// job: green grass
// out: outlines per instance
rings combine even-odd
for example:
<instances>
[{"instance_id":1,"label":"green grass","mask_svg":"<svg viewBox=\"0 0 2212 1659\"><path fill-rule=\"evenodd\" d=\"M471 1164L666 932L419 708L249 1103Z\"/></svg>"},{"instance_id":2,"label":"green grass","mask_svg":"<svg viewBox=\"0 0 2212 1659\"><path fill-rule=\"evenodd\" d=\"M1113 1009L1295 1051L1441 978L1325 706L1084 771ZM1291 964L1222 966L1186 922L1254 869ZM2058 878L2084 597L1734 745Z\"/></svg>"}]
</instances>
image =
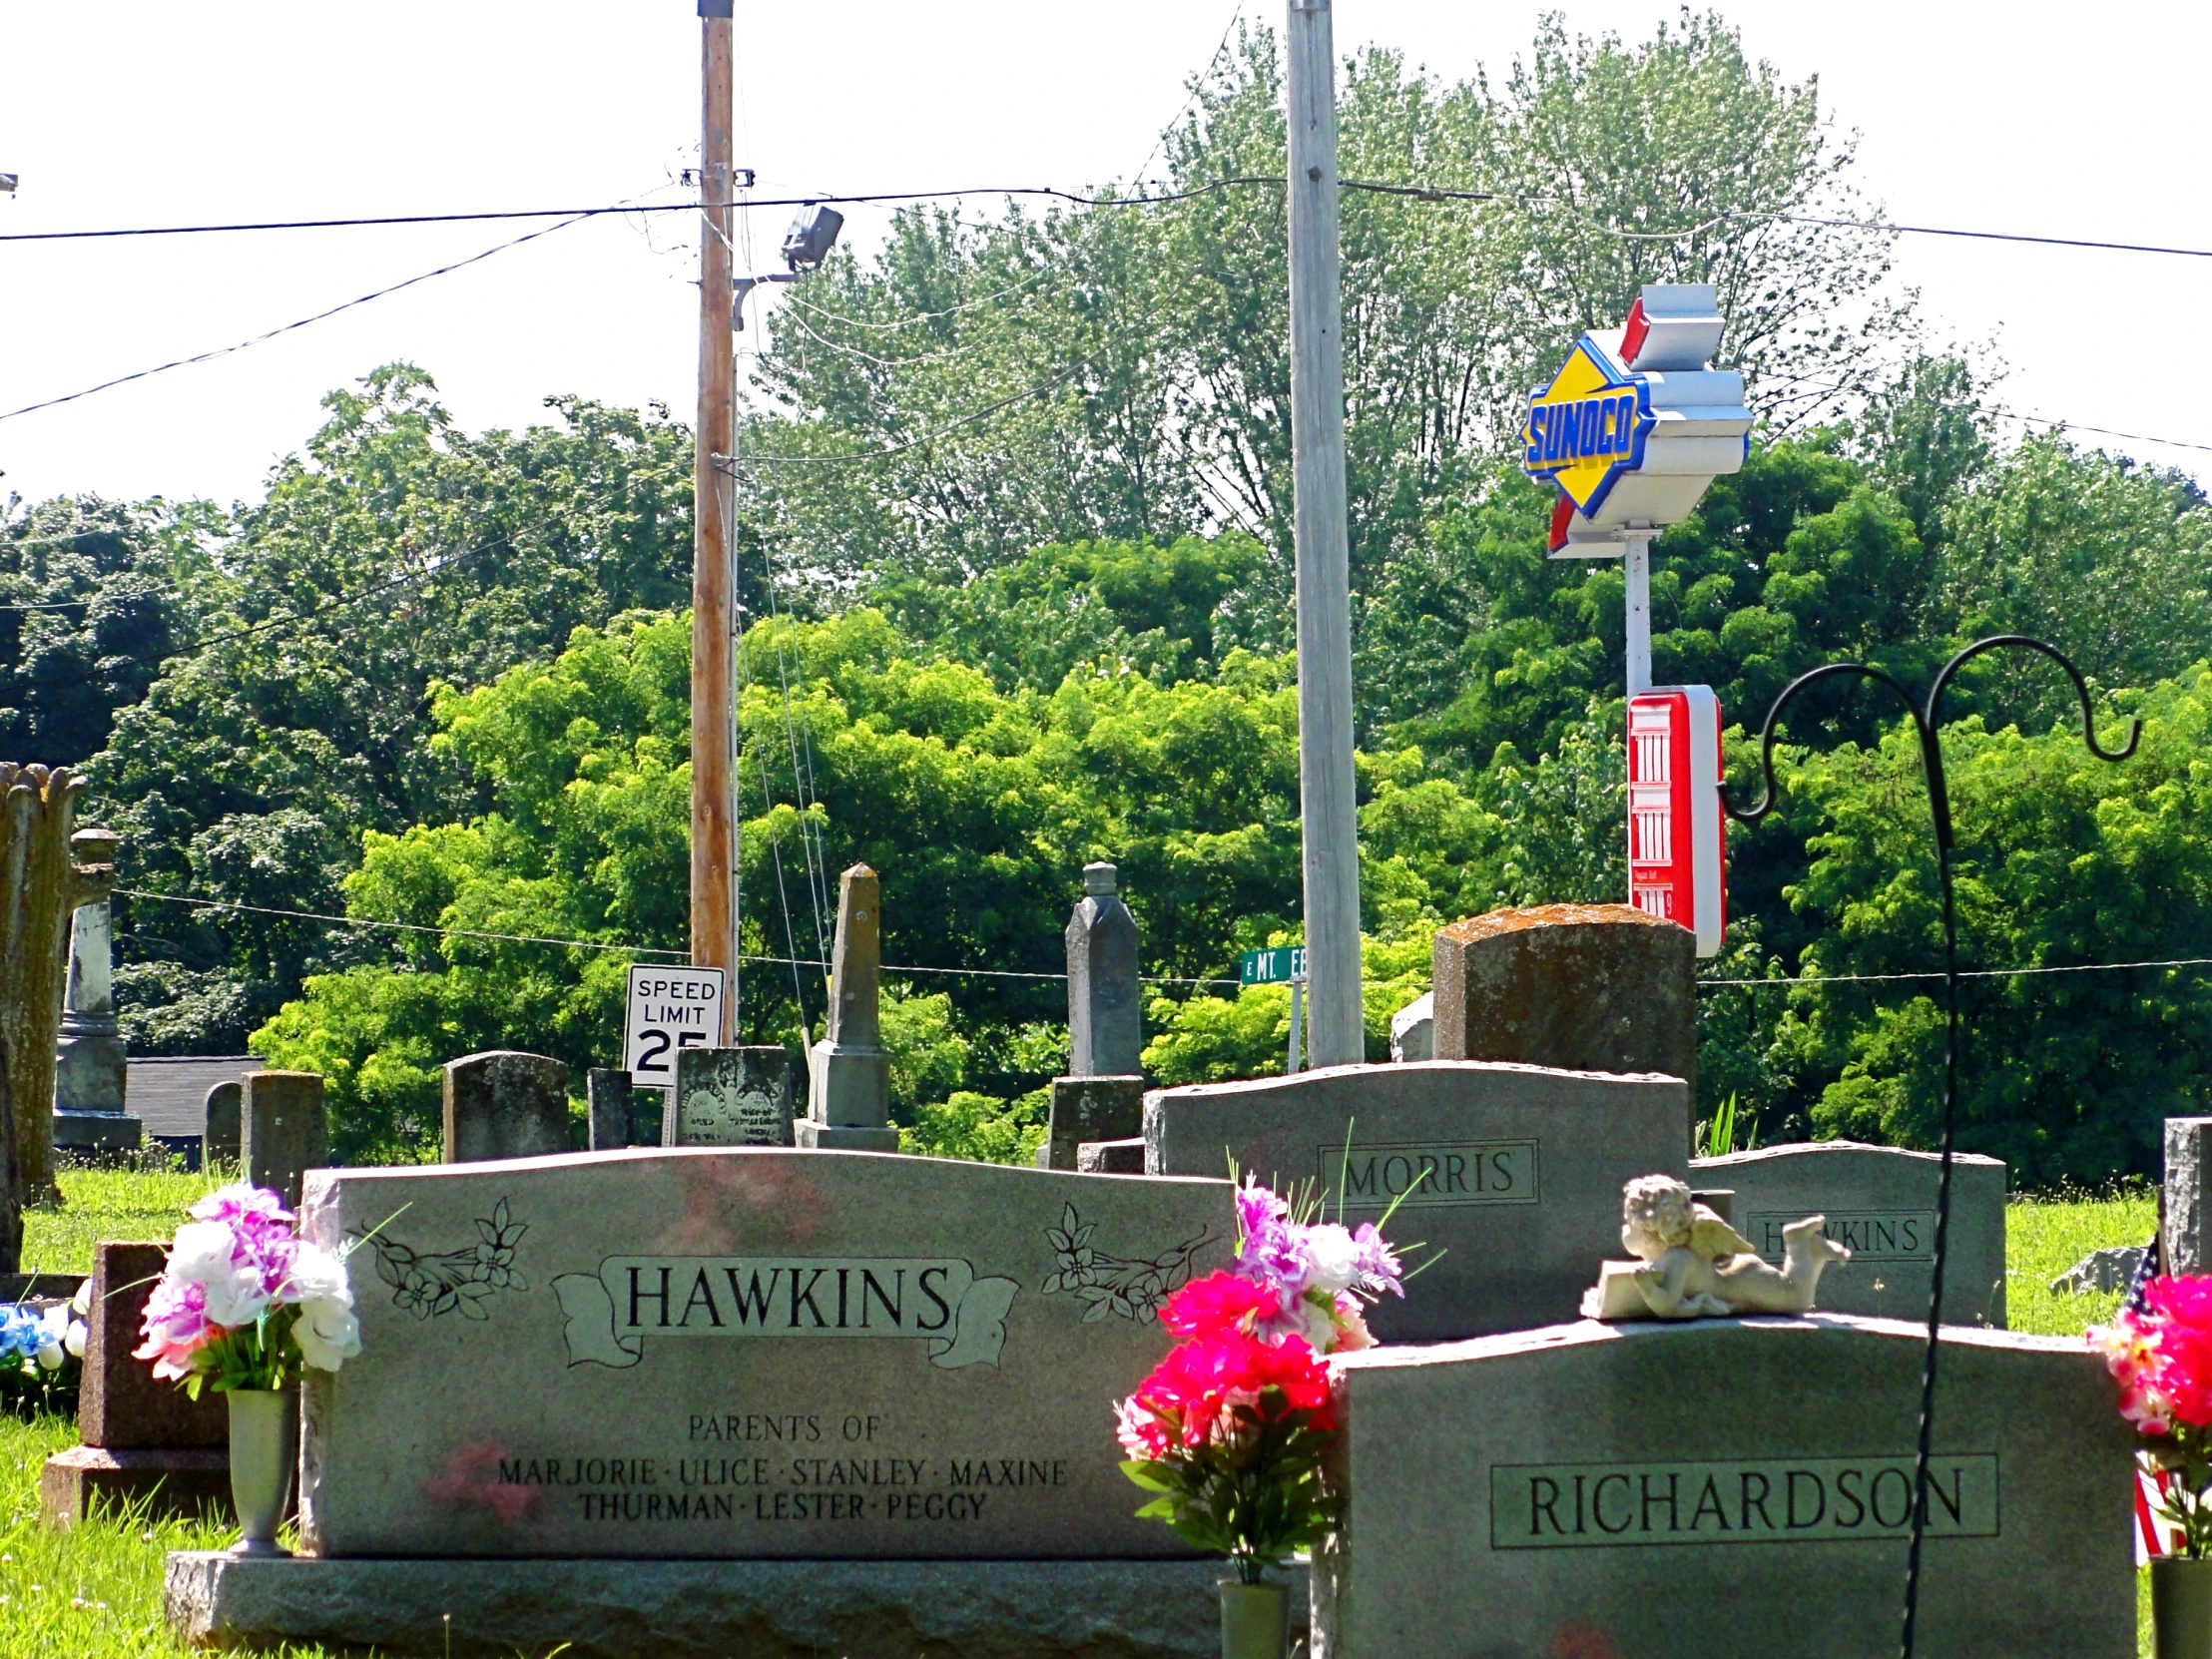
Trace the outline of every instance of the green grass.
<instances>
[{"instance_id":1,"label":"green grass","mask_svg":"<svg viewBox=\"0 0 2212 1659\"><path fill-rule=\"evenodd\" d=\"M66 1534L50 1533L39 1520L37 1481L45 1456L75 1442L74 1423L53 1417L26 1424L0 1414L0 1481L6 1482L0 1531L0 1655L15 1659L135 1659L186 1653L169 1636L160 1616L163 1558L169 1550L220 1547L230 1535L206 1525L121 1518L95 1520ZM2156 1192L2143 1185L2098 1195L2014 1199L2007 1215L2007 1315L2012 1330L2069 1337L2110 1316L2118 1296L2072 1296L2049 1292L2050 1281L2094 1248L2143 1243L2155 1227ZM95 1240L165 1240L188 1205L236 1172L194 1174L78 1169L61 1172L62 1207L27 1215L24 1268L44 1272L88 1274ZM2151 1653L2147 1573L2138 1596L2139 1654ZM319 1646L287 1649L297 1659L326 1655Z\"/></svg>"}]
</instances>

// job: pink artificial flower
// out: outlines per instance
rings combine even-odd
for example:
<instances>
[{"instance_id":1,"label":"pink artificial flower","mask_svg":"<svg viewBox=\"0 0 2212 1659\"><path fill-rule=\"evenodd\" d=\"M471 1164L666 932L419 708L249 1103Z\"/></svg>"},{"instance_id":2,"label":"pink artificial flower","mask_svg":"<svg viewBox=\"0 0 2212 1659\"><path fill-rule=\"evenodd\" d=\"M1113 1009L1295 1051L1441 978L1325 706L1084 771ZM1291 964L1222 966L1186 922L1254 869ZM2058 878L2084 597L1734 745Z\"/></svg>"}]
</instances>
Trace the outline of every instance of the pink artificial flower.
<instances>
[{"instance_id":1,"label":"pink artificial flower","mask_svg":"<svg viewBox=\"0 0 2212 1659\"><path fill-rule=\"evenodd\" d=\"M1337 1304L1337 1335L1329 1351L1333 1353L1361 1352L1376 1346L1375 1340L1365 1323L1361 1305L1355 1298L1341 1297Z\"/></svg>"},{"instance_id":2,"label":"pink artificial flower","mask_svg":"<svg viewBox=\"0 0 2212 1659\"><path fill-rule=\"evenodd\" d=\"M1176 1337L1208 1337L1221 1330L1235 1329L1251 1332L1256 1321L1272 1321L1279 1313L1280 1296L1275 1288L1222 1270L1190 1283L1170 1297L1159 1313L1162 1324Z\"/></svg>"},{"instance_id":3,"label":"pink artificial flower","mask_svg":"<svg viewBox=\"0 0 2212 1659\"><path fill-rule=\"evenodd\" d=\"M296 1218L284 1209L280 1194L240 1181L223 1187L192 1206L188 1213L196 1220L228 1222L236 1226L242 1223L257 1226L273 1223L291 1224Z\"/></svg>"},{"instance_id":4,"label":"pink artificial flower","mask_svg":"<svg viewBox=\"0 0 2212 1659\"><path fill-rule=\"evenodd\" d=\"M192 1374L192 1356L222 1335L222 1328L212 1325L205 1316L206 1290L201 1284L165 1277L158 1281L149 1297L142 1328L145 1341L134 1353L134 1358L154 1361L154 1375L159 1379L178 1382Z\"/></svg>"}]
</instances>

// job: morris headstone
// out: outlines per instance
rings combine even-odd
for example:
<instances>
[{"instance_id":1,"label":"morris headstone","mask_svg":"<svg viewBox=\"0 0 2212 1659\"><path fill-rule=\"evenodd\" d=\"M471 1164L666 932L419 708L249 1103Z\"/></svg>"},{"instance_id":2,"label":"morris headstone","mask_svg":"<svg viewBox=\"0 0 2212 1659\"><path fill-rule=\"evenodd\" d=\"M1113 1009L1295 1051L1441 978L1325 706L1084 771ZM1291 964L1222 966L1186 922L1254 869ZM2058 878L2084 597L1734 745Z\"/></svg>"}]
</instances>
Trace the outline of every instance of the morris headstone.
<instances>
[{"instance_id":1,"label":"morris headstone","mask_svg":"<svg viewBox=\"0 0 2212 1659\"><path fill-rule=\"evenodd\" d=\"M1853 1251L1851 1261L1829 1265L1819 1283L1817 1308L1829 1312L1926 1322L1932 1282L1940 1158L1935 1154L1843 1140L1774 1146L1690 1163L1692 1185L1733 1189L1732 1225L1762 1257L1779 1264L1783 1259L1783 1227L1817 1213L1826 1218L1825 1234ZM1945 1324L2005 1328L2006 1169L1999 1159L1957 1153L1953 1161L1942 1318Z\"/></svg>"},{"instance_id":2,"label":"morris headstone","mask_svg":"<svg viewBox=\"0 0 2212 1659\"><path fill-rule=\"evenodd\" d=\"M312 1177L302 1229L326 1248L364 1238L352 1260L363 1352L338 1374L308 1380L303 1412L301 1527L308 1549L329 1557L1168 1557L1190 1553L1164 1526L1136 1519L1107 1407L1167 1352L1155 1310L1178 1286L1229 1262L1236 1227L1226 1183L1082 1177L940 1159L684 1149L560 1157L488 1168L322 1170Z\"/></svg>"},{"instance_id":3,"label":"morris headstone","mask_svg":"<svg viewBox=\"0 0 2212 1659\"><path fill-rule=\"evenodd\" d=\"M208 1090L205 1098L202 1161L203 1170L217 1162L236 1163L241 1158L242 1130L243 1084L234 1080L217 1083Z\"/></svg>"},{"instance_id":4,"label":"morris headstone","mask_svg":"<svg viewBox=\"0 0 2212 1659\"><path fill-rule=\"evenodd\" d=\"M1687 928L1628 906L1559 904L1498 911L1447 925L1435 934L1433 958L1434 1057L1506 1061L1560 1068L1628 1073L1657 1072L1685 1080L1685 1148L1696 1094L1695 938Z\"/></svg>"},{"instance_id":5,"label":"morris headstone","mask_svg":"<svg viewBox=\"0 0 2212 1659\"><path fill-rule=\"evenodd\" d=\"M794 1145L794 1107L789 1054L780 1044L723 1048L687 1047L678 1054L676 1091L677 1144L688 1146L749 1146L782 1147Z\"/></svg>"},{"instance_id":6,"label":"morris headstone","mask_svg":"<svg viewBox=\"0 0 2212 1659\"><path fill-rule=\"evenodd\" d=\"M1898 1649L1925 1331L1906 1323L1817 1314L1808 1318L1560 1326L1422 1350L1376 1350L1333 1361L1341 1426L1335 1478L1347 1504L1336 1549L1316 1555L1315 1653L1328 1659L1462 1659L1466 1654L1854 1658ZM2133 1443L2100 1359L2074 1340L1951 1329L1942 1338L1918 1650L1946 1659L2015 1659L2029 1654L2128 1659L2136 1652Z\"/></svg>"},{"instance_id":7,"label":"morris headstone","mask_svg":"<svg viewBox=\"0 0 2212 1659\"><path fill-rule=\"evenodd\" d=\"M796 1145L810 1149L896 1152L899 1132L888 1121L888 1054L880 1045L878 1000L880 964L879 884L874 870L857 863L842 872L832 958L831 993L825 1038L810 1053L810 1100L808 1116L795 1124Z\"/></svg>"},{"instance_id":8,"label":"morris headstone","mask_svg":"<svg viewBox=\"0 0 2212 1659\"><path fill-rule=\"evenodd\" d=\"M632 1085L632 1074L621 1069L592 1067L587 1072L588 1144L591 1151L621 1150L637 1144L633 1119L635 1092ZM659 1144L657 1135L652 1144Z\"/></svg>"},{"instance_id":9,"label":"morris headstone","mask_svg":"<svg viewBox=\"0 0 2212 1659\"><path fill-rule=\"evenodd\" d=\"M1126 1076L1139 1073L1142 1042L1139 932L1136 921L1116 891L1116 865L1096 861L1083 867L1084 895L1077 903L1065 930L1068 979L1070 1053L1069 1076L1077 1078Z\"/></svg>"},{"instance_id":10,"label":"morris headstone","mask_svg":"<svg viewBox=\"0 0 2212 1659\"><path fill-rule=\"evenodd\" d=\"M570 1150L567 1065L557 1059L519 1051L483 1051L446 1063L443 1072L443 1161L457 1163L558 1155Z\"/></svg>"},{"instance_id":11,"label":"morris headstone","mask_svg":"<svg viewBox=\"0 0 2212 1659\"><path fill-rule=\"evenodd\" d=\"M228 1422L223 1396L209 1389L196 1402L176 1383L155 1379L149 1362L135 1359L147 1300L166 1263L166 1247L159 1244L102 1242L96 1246L78 1415L81 1443L49 1458L40 1478L41 1509L51 1523L68 1527L85 1517L94 1505L148 1504L148 1513L163 1516L229 1509Z\"/></svg>"},{"instance_id":12,"label":"morris headstone","mask_svg":"<svg viewBox=\"0 0 2212 1659\"><path fill-rule=\"evenodd\" d=\"M1341 1197L1347 1223L1376 1220L1402 1196L1388 1231L1394 1242L1444 1252L1403 1301L1386 1298L1370 1312L1371 1329L1382 1342L1431 1342L1552 1323L1573 1316L1599 1261L1618 1254L1623 1183L1646 1173L1685 1176L1684 1085L1672 1077L1595 1074L1482 1062L1430 1061L1398 1065L1330 1068L1289 1077L1159 1090L1146 1100L1147 1169L1151 1174L1227 1175L1231 1163L1281 1191L1293 1182L1313 1184L1335 1217Z\"/></svg>"},{"instance_id":13,"label":"morris headstone","mask_svg":"<svg viewBox=\"0 0 2212 1659\"><path fill-rule=\"evenodd\" d=\"M1129 1139L1142 1135L1145 1088L1143 1076L1072 1076L1053 1079L1047 1139L1036 1154L1039 1167L1073 1170L1079 1167L1078 1151L1082 1143Z\"/></svg>"},{"instance_id":14,"label":"morris headstone","mask_svg":"<svg viewBox=\"0 0 2212 1659\"><path fill-rule=\"evenodd\" d=\"M57 1047L54 1100L54 1146L84 1152L111 1152L137 1149L143 1141L143 1123L127 1111L128 1054L115 1015L112 985L112 900L104 894L78 907L73 915L64 1007ZM122 836L110 829L85 828L71 834L71 854L80 863L113 867Z\"/></svg>"},{"instance_id":15,"label":"morris headstone","mask_svg":"<svg viewBox=\"0 0 2212 1659\"><path fill-rule=\"evenodd\" d=\"M304 1171L327 1163L327 1132L322 1075L310 1072L264 1070L244 1078L241 1111L241 1161L247 1182L282 1194L288 1206L297 1207Z\"/></svg>"}]
</instances>

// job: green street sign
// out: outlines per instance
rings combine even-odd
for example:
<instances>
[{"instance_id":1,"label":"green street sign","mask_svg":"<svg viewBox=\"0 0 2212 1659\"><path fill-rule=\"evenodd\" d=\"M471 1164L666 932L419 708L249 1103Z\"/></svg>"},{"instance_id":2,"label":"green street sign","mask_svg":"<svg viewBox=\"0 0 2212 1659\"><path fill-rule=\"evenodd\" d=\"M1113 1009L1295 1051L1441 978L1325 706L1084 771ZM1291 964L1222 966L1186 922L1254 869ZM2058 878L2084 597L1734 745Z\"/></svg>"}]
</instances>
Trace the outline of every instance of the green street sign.
<instances>
[{"instance_id":1,"label":"green street sign","mask_svg":"<svg viewBox=\"0 0 2212 1659\"><path fill-rule=\"evenodd\" d=\"M1241 982L1246 985L1278 983L1304 979L1307 974L1307 952L1304 946L1245 951L1241 955Z\"/></svg>"}]
</instances>

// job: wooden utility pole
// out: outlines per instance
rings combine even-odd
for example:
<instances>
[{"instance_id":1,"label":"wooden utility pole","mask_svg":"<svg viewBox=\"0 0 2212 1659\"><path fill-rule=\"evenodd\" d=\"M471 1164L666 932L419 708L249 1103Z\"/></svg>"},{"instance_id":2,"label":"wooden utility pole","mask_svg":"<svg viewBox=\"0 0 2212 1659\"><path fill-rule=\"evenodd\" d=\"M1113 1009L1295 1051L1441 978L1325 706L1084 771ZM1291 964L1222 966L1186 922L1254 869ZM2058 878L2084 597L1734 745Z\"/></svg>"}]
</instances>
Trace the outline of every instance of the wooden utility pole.
<instances>
[{"instance_id":1,"label":"wooden utility pole","mask_svg":"<svg viewBox=\"0 0 2212 1659\"><path fill-rule=\"evenodd\" d=\"M1308 1064L1318 1067L1361 1063L1365 1057L1353 726L1339 226L1339 197L1331 0L1289 0L1286 47L1289 130L1289 249L1302 831L1307 962L1309 975Z\"/></svg>"},{"instance_id":2,"label":"wooden utility pole","mask_svg":"<svg viewBox=\"0 0 2212 1659\"><path fill-rule=\"evenodd\" d=\"M728 470L735 447L735 379L732 330L734 222L733 197L733 83L732 0L701 0L703 114L700 183L703 221L695 477L694 626L692 646L691 948L693 965L720 967L727 972L722 1043L735 1042L738 972L734 871L737 847L731 784L734 772L734 572L735 488Z\"/></svg>"}]
</instances>

